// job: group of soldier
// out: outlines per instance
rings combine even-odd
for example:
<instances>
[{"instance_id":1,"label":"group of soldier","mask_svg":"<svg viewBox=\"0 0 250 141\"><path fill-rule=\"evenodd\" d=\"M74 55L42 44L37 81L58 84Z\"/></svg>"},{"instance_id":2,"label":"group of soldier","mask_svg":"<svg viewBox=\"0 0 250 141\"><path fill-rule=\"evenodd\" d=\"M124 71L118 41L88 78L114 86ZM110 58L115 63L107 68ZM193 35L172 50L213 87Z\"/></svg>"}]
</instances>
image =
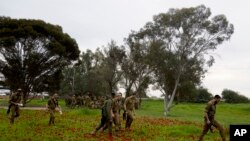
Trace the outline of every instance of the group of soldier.
<instances>
[{"instance_id":1,"label":"group of soldier","mask_svg":"<svg viewBox=\"0 0 250 141\"><path fill-rule=\"evenodd\" d=\"M10 124L14 124L14 122L15 118L19 117L20 113L20 109L19 106L23 106L22 102L21 104L22 96L22 91L19 87L16 92L14 92L10 95L9 104L7 111L7 116L8 116L10 120ZM55 93L54 95L49 98L47 105L47 110L50 114L49 125L54 124L55 120L55 113L56 109L62 114L61 108L58 104L58 94Z\"/></svg>"},{"instance_id":2,"label":"group of soldier","mask_svg":"<svg viewBox=\"0 0 250 141\"><path fill-rule=\"evenodd\" d=\"M123 98L121 93L116 93L112 92L111 97L110 99L104 100L101 109L101 121L100 123L91 134L95 135L98 130L105 131L103 130L108 129L110 138L112 138L112 124L114 123L115 127L115 131L117 132L122 130L121 126L121 122L120 117L122 109L123 111L123 119L126 120L125 130L131 130L131 125L134 119L135 113L135 104L137 100L136 95L132 95L128 97L125 99ZM22 90L18 89L16 92L12 93L9 100L9 104L7 112L7 116L11 113L10 117L9 115L10 123L13 124L15 118L19 117L19 110L20 112L19 106L22 106L21 102L22 96ZM61 115L62 113L61 109L58 103L58 94L55 93L55 94L50 97L47 104L47 109L50 115L49 121L49 125L54 125L55 123L55 113L57 108ZM78 102L74 101L76 105L76 103ZM77 99L72 99L75 100Z\"/></svg>"},{"instance_id":3,"label":"group of soldier","mask_svg":"<svg viewBox=\"0 0 250 141\"><path fill-rule=\"evenodd\" d=\"M74 108L87 107L93 109L101 109L104 104L105 100L109 98L109 96L94 96L89 93L88 93L84 95L68 95L64 96L65 104L67 107ZM138 109L140 105L140 99L138 98L136 98L135 105L135 109ZM123 102L124 104L125 99L123 96L121 99L122 104Z\"/></svg>"},{"instance_id":4,"label":"group of soldier","mask_svg":"<svg viewBox=\"0 0 250 141\"><path fill-rule=\"evenodd\" d=\"M100 123L94 130L91 134L95 135L96 134L98 130L105 131L103 130L108 129L110 138L112 139L112 126L114 123L115 127L115 131L119 132L120 131L122 130L121 125L120 117L121 113L121 110L123 110L123 119L126 120L125 129L127 130L131 130L131 125L134 119L135 115L135 104L137 100L135 95L132 95L123 100L122 95L121 93L115 93L113 91L111 95L112 97L104 101L101 110L102 110L101 115L101 119ZM224 129L223 128L215 119L216 107L216 105L220 102L221 98L219 95L215 95L213 99L207 103L207 106L205 107L204 118L204 124L202 132L200 136L199 137L199 141L203 140L204 135L210 130L212 133L212 127L216 127L219 130L222 140L225 141ZM23 90L19 89L11 95L7 112L7 115L11 114L9 117L11 125L12 124L13 124L15 118L19 117L19 106L23 106L20 104L22 95L22 91ZM48 101L47 107L50 114L49 125L54 124L55 122L55 114L56 108L58 108L61 115L62 113L61 109L57 102L58 94L53 94Z\"/></svg>"},{"instance_id":5,"label":"group of soldier","mask_svg":"<svg viewBox=\"0 0 250 141\"><path fill-rule=\"evenodd\" d=\"M95 135L98 130L104 131L104 130L108 128L109 132L109 136L112 140L112 126L113 122L115 126L115 131L118 132L122 130L121 125L120 114L121 116L121 110L123 110L123 119L126 120L125 129L127 130L131 130L131 125L134 119L135 115L135 109L136 95L132 95L126 98L124 102L122 102L122 94L120 93L114 93L113 91L112 96L112 97L104 102L104 104L102 108L101 119L100 123L91 134L94 135Z\"/></svg>"},{"instance_id":6,"label":"group of soldier","mask_svg":"<svg viewBox=\"0 0 250 141\"><path fill-rule=\"evenodd\" d=\"M71 108L82 107L86 107L94 109L98 108L99 109L101 108L104 103L105 99L106 99L105 96L92 96L92 97L87 94L85 95L79 95L65 96L65 105Z\"/></svg>"}]
</instances>

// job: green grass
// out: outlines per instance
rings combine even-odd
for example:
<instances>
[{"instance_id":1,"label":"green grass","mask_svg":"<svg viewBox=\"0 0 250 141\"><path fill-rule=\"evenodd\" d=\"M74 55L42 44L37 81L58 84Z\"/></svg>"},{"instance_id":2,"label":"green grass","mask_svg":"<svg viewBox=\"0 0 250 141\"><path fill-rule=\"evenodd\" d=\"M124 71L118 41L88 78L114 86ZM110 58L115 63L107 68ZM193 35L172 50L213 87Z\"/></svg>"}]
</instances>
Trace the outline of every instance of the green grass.
<instances>
[{"instance_id":1,"label":"green grass","mask_svg":"<svg viewBox=\"0 0 250 141\"><path fill-rule=\"evenodd\" d=\"M21 116L16 120L15 124L11 126L5 114L7 109L0 109L0 141L9 141L22 140L26 141L30 140L39 141L61 141L76 140L80 141L85 140L108 140L108 135L106 130L104 133L99 133L95 136L91 136L89 133L97 126L100 120L100 109L86 109L88 108L70 109L63 106L63 115L56 114L56 126L48 126L49 115L47 112L43 111L21 110ZM189 141L198 140L198 137L201 132L203 123L203 115L205 104L190 104L186 103L175 105L171 110L170 116L166 118L163 114L163 100L144 100L140 109L136 111L136 118L132 125L134 131L124 131L118 134L114 132L114 140L145 140L168 141ZM216 119L227 129L228 129L230 124L250 124L250 116L249 112L250 108L250 104L230 104L220 103L217 107ZM208 133L203 140L210 141L219 140L220 138L218 131L214 133ZM35 101L35 105L43 105L47 101L43 102ZM229 135L228 130L227 130L226 134L228 139ZM64 101L60 101L60 104L63 105ZM124 127L124 121L122 121L122 127Z\"/></svg>"},{"instance_id":2,"label":"green grass","mask_svg":"<svg viewBox=\"0 0 250 141\"><path fill-rule=\"evenodd\" d=\"M217 105L216 118L221 123L225 125L234 124L246 124L250 122L250 112L249 114L250 108L250 104L234 104L220 103ZM172 119L176 119L184 121L190 121L203 123L204 109L206 105L205 103L182 103L180 104L174 105L170 113L168 118ZM154 117L164 117L164 113L163 106L164 108L163 101L164 100L146 100L142 102L142 105L140 109L135 113L137 113L141 116Z\"/></svg>"},{"instance_id":3,"label":"green grass","mask_svg":"<svg viewBox=\"0 0 250 141\"><path fill-rule=\"evenodd\" d=\"M48 99L41 100L39 99L34 99L30 101L26 104L26 107L42 107L46 106L46 105L48 101ZM8 104L8 99L0 99L0 106L7 106ZM63 99L59 99L59 104L63 107L65 107L65 103Z\"/></svg>"}]
</instances>

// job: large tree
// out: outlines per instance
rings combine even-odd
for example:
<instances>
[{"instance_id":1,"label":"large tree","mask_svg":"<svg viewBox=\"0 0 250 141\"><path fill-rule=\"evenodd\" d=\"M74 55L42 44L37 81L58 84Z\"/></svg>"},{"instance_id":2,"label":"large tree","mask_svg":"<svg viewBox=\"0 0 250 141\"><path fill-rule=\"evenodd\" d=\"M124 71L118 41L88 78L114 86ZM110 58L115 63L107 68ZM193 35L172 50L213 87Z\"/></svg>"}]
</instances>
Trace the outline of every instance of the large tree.
<instances>
[{"instance_id":1,"label":"large tree","mask_svg":"<svg viewBox=\"0 0 250 141\"><path fill-rule=\"evenodd\" d=\"M103 52L104 56L104 59L99 69L100 73L103 77L105 81L105 83L107 83L109 87L109 93L111 93L113 91L117 90L118 83L122 78L123 73L121 67L121 65L126 57L126 55L124 47L116 45L117 44L113 41L111 41L106 48L105 47Z\"/></svg>"},{"instance_id":2,"label":"large tree","mask_svg":"<svg viewBox=\"0 0 250 141\"><path fill-rule=\"evenodd\" d=\"M153 17L153 22L149 22L139 31L134 33L133 41L146 45L151 51L153 55L151 56L158 56L152 59L152 65L156 67L155 71L157 84L165 96L165 114L168 115L177 90L183 77L187 74L194 77L201 79L201 76L204 76L207 68L213 64L214 60L213 56L211 54L217 47L225 41L229 40L234 31L233 25L229 23L224 15L217 15L211 18L211 11L203 5L200 6L180 9L171 9L166 13L162 13ZM169 95L171 99L168 99Z\"/></svg>"},{"instance_id":3,"label":"large tree","mask_svg":"<svg viewBox=\"0 0 250 141\"><path fill-rule=\"evenodd\" d=\"M121 67L123 72L123 79L122 83L125 89L126 93L126 98L130 94L134 92L135 94L136 92L139 97L146 97L146 90L151 82L151 78L153 70L150 66L148 62L148 51L146 47L140 44L132 42L133 34L133 32L126 40L126 44L128 45L127 56L124 60Z\"/></svg>"},{"instance_id":4,"label":"large tree","mask_svg":"<svg viewBox=\"0 0 250 141\"><path fill-rule=\"evenodd\" d=\"M51 91L57 91L59 84L57 80L62 78L60 74L61 74L61 70L64 66L69 64L72 60L76 60L78 57L80 52L77 44L75 40L71 38L68 34L64 33L61 27L57 25L53 25L40 20L14 19L4 17L0 17L0 72L5 76L7 84L9 85L11 90L15 90L22 87L23 93L24 104L25 104L30 92L35 90L39 92L39 88L47 88L43 85L54 85Z\"/></svg>"}]
</instances>

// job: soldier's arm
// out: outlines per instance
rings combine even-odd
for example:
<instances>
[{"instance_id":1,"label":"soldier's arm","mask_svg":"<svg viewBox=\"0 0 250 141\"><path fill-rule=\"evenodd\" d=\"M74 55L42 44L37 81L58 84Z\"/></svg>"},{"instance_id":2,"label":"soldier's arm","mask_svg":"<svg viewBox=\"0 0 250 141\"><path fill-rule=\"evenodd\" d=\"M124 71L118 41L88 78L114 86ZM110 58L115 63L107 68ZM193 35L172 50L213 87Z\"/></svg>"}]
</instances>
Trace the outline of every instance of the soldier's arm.
<instances>
[{"instance_id":1,"label":"soldier's arm","mask_svg":"<svg viewBox=\"0 0 250 141\"><path fill-rule=\"evenodd\" d=\"M128 99L129 98L126 98L123 106L124 106L124 111L126 112L127 109L126 106Z\"/></svg>"}]
</instances>

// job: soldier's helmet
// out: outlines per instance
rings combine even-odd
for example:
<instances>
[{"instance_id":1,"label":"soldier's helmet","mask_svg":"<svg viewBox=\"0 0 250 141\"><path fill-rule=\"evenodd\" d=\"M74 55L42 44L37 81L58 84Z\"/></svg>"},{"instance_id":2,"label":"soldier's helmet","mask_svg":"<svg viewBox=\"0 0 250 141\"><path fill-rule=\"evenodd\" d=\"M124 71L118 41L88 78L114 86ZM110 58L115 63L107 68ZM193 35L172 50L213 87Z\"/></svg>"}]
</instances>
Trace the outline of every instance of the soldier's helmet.
<instances>
[{"instance_id":1,"label":"soldier's helmet","mask_svg":"<svg viewBox=\"0 0 250 141\"><path fill-rule=\"evenodd\" d=\"M58 96L58 94L56 93L54 93L53 97L57 98Z\"/></svg>"}]
</instances>

